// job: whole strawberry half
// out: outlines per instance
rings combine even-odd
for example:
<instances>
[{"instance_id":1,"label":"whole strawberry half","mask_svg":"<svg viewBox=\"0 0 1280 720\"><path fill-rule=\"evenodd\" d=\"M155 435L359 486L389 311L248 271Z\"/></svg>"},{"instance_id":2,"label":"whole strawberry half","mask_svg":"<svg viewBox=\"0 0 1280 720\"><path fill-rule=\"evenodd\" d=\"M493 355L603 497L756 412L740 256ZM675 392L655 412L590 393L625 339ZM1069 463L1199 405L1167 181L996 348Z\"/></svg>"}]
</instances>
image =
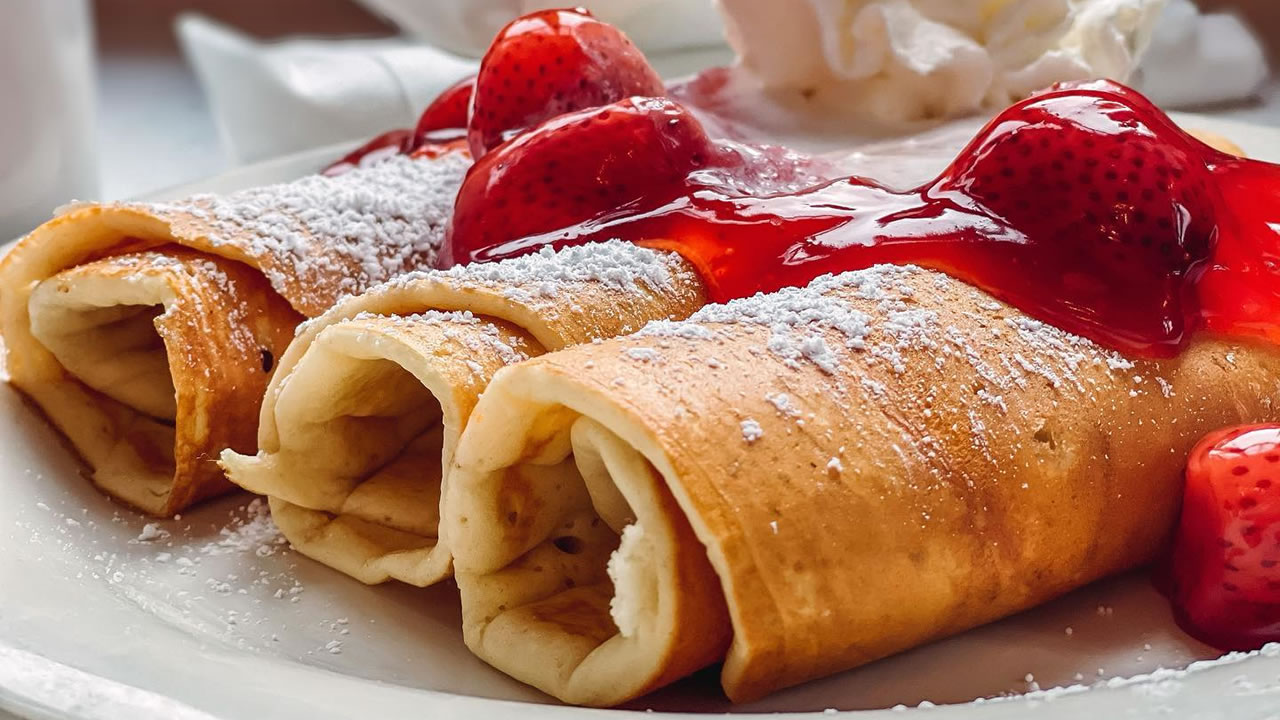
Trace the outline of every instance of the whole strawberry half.
<instances>
[{"instance_id":1,"label":"whole strawberry half","mask_svg":"<svg viewBox=\"0 0 1280 720\"><path fill-rule=\"evenodd\" d=\"M431 104L422 113L414 131L410 149L416 149L430 142L437 142L459 138L465 133L468 122L468 115L475 79L474 75L463 79L441 92Z\"/></svg>"},{"instance_id":2,"label":"whole strawberry half","mask_svg":"<svg viewBox=\"0 0 1280 720\"><path fill-rule=\"evenodd\" d=\"M991 216L1010 230L997 251L1011 267L1010 288L1025 278L1044 278L1043 264L1055 270L1051 287L1024 288L1056 299L1058 306L1080 312L1080 321L1133 337L1133 351L1160 352L1144 345L1142 339L1163 336L1175 343L1195 324L1196 298L1189 282L1212 252L1218 232L1218 193L1204 161L1203 146L1172 125L1165 116L1137 94L1107 82L1058 88L1012 106L993 120L928 192L967 210ZM1088 308L1106 309L1091 319Z\"/></svg>"},{"instance_id":3,"label":"whole strawberry half","mask_svg":"<svg viewBox=\"0 0 1280 720\"><path fill-rule=\"evenodd\" d=\"M1258 425L1233 428L1212 433L1197 445L1188 459L1184 503L1168 572L1171 601L1180 624L1193 636L1220 649L1253 649L1280 638L1280 425Z\"/></svg>"},{"instance_id":4,"label":"whole strawberry half","mask_svg":"<svg viewBox=\"0 0 1280 720\"><path fill-rule=\"evenodd\" d=\"M719 153L696 119L682 106L664 98L630 98L613 104L562 115L520 135L476 161L460 188L440 262L442 266L508 257L535 250L546 241L537 235L582 225L576 232L580 238L590 234L589 222L617 213L633 214L663 204L683 191L690 172L705 166ZM572 241L576 231L556 233L559 240Z\"/></svg>"},{"instance_id":5,"label":"whole strawberry half","mask_svg":"<svg viewBox=\"0 0 1280 720\"><path fill-rule=\"evenodd\" d=\"M579 9L556 9L527 14L507 25L498 35L483 58L475 83L468 133L472 153L477 159L508 138L511 134L567 112L609 104L631 96L658 96L664 94L664 84L639 50L622 32Z\"/></svg>"}]
</instances>

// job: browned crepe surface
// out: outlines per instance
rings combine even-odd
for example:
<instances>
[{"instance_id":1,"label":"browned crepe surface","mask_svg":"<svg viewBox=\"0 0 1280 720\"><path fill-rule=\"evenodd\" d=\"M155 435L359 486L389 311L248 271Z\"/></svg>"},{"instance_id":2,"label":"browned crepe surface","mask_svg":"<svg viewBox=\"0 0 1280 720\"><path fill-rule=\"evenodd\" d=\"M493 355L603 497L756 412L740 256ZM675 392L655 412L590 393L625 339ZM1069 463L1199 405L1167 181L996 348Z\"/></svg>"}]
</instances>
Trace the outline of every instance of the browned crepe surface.
<instances>
[{"instance_id":1,"label":"browned crepe surface","mask_svg":"<svg viewBox=\"0 0 1280 720\"><path fill-rule=\"evenodd\" d=\"M710 586L727 601L727 617L702 601L703 614L662 626L664 648L720 622L733 625L722 680L731 699L742 700L848 668L1026 609L1102 577L1150 560L1171 528L1179 502L1186 451L1203 433L1226 425L1280 418L1280 351L1269 345L1200 338L1173 360L1130 359L1044 325L960 282L924 270L883 266L794 290L703 310L688 322L659 324L636 335L550 354L502 371L489 386L460 442L445 521L453 536L468 644L491 664L572 702L613 705L649 688L622 684L594 658L619 639L617 579L628 582L624 606L641 606L641 619L663 614L635 600L635 589L656 585L669 595L695 602ZM657 473L692 529L708 562L703 576L674 586L666 569L690 548L650 545L658 566L629 579L604 572L617 532L579 535L584 546L558 565L529 558L564 556L561 519L620 516L614 505L585 496L572 437L589 420L614 437L603 445L640 457ZM597 646L566 651L566 640L583 634L558 625L561 579L596 588L592 630ZM656 673L692 657L647 655L656 642L640 631L617 662ZM613 469L608 473L644 526L642 473ZM520 482L552 468L560 468L557 483ZM568 666L561 674L543 670L556 662Z\"/></svg>"}]
</instances>

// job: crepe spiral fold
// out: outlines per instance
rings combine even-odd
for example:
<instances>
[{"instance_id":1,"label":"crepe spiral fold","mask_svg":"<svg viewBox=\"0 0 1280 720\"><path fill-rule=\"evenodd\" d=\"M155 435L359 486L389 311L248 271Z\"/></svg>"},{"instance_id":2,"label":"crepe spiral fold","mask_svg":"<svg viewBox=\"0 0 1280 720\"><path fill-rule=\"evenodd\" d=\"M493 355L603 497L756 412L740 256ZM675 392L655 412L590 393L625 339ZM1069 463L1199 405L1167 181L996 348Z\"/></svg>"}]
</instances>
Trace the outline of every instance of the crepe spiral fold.
<instances>
[{"instance_id":1,"label":"crepe spiral fold","mask_svg":"<svg viewBox=\"0 0 1280 720\"><path fill-rule=\"evenodd\" d=\"M337 300L395 276L431 264L442 239L455 193L470 162L465 152L447 152L435 158L396 158L332 178L315 175L290 183L255 188L223 196L201 195L176 203L81 204L70 207L20 241L0 262L0 325L10 382L37 405L86 463L89 476L102 490L150 514L167 515L232 488L216 464L217 453L228 447L252 453L256 442L256 421L262 394L299 321L327 310Z\"/></svg>"},{"instance_id":2,"label":"crepe spiral fold","mask_svg":"<svg viewBox=\"0 0 1280 720\"><path fill-rule=\"evenodd\" d=\"M651 320L684 318L706 302L701 280L679 255L612 241L504 261L406 275L341 304L304 326L282 359L262 407L257 454L227 451L221 458L232 482L269 497L273 518L298 550L368 584L395 579L422 587L451 574L451 543L440 531L440 503L457 439L492 376L502 368L553 350L636 331Z\"/></svg>"}]
</instances>

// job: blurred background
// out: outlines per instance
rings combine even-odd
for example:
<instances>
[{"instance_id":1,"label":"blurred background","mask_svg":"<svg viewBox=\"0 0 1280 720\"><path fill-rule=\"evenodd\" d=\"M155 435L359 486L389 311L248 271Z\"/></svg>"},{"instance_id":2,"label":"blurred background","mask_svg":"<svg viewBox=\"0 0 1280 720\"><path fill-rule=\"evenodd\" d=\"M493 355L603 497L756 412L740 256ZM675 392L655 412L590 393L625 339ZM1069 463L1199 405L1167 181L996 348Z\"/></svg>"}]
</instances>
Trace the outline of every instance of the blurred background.
<instances>
[{"instance_id":1,"label":"blurred background","mask_svg":"<svg viewBox=\"0 0 1280 720\"><path fill-rule=\"evenodd\" d=\"M523 8L539 3L523 0L13 0L0 0L0 92L21 106L0 115L0 236L7 237L30 228L67 199L121 199L213 175L232 167L325 144L365 137L378 129L407 124L440 88L465 75L495 29ZM1169 64L1186 65L1140 85L1165 105L1215 113L1233 119L1280 126L1280 86L1266 68L1280 60L1280 0L1183 0L1165 11L1186 16L1164 28L1164 49L1159 35L1143 72ZM604 0L587 4L605 19L619 22L669 76L732 60L709 0Z\"/></svg>"},{"instance_id":2,"label":"blurred background","mask_svg":"<svg viewBox=\"0 0 1280 720\"><path fill-rule=\"evenodd\" d=\"M191 64L182 52L175 26L179 14L193 11L265 40L300 35L320 37L392 37L398 30L351 0L90 0L96 39L98 118L95 129L100 150L101 198L116 199L214 174L235 162L222 147L213 113Z\"/></svg>"}]
</instances>

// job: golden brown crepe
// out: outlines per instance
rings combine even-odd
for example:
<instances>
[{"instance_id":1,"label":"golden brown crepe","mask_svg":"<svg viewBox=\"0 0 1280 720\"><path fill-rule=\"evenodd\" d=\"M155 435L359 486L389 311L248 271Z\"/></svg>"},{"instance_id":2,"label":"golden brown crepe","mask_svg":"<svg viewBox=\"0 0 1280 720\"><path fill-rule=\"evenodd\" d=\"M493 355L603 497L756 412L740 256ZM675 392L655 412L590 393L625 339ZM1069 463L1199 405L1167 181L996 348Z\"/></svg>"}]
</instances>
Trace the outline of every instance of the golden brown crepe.
<instances>
[{"instance_id":1,"label":"golden brown crepe","mask_svg":"<svg viewBox=\"0 0 1280 720\"><path fill-rule=\"evenodd\" d=\"M42 410L86 462L93 481L110 494L146 512L164 516L231 487L216 464L217 453L228 446L252 453L260 398L279 358L302 317L318 315L339 299L432 261L451 210L453 196L470 161L465 152L449 152L437 158L398 158L332 178L317 176L222 196L202 195L178 203L126 203L73 206L20 241L0 262L0 326L10 381Z\"/></svg>"},{"instance_id":2,"label":"golden brown crepe","mask_svg":"<svg viewBox=\"0 0 1280 720\"><path fill-rule=\"evenodd\" d=\"M439 532L439 502L456 441L491 376L501 368L550 350L632 332L654 319L683 318L705 303L701 281L680 256L613 241L505 261L408 275L341 304L305 326L282 359L262 405L257 454L228 451L221 458L232 482L269 497L274 519L288 539L303 553L369 584L395 579L423 587L451 573L449 542Z\"/></svg>"},{"instance_id":3,"label":"golden brown crepe","mask_svg":"<svg viewBox=\"0 0 1280 720\"><path fill-rule=\"evenodd\" d=\"M708 664L723 659L723 688L737 702L842 670L1000 618L1151 559L1175 519L1185 453L1202 433L1226 425L1280 418L1280 348L1203 338L1169 361L1134 360L1036 321L961 282L917 268L883 266L817 281L809 287L703 309L686 322L658 323L634 335L548 354L497 372L458 442L443 522L453 547L467 645L490 664L569 703L613 706Z\"/></svg>"}]
</instances>

